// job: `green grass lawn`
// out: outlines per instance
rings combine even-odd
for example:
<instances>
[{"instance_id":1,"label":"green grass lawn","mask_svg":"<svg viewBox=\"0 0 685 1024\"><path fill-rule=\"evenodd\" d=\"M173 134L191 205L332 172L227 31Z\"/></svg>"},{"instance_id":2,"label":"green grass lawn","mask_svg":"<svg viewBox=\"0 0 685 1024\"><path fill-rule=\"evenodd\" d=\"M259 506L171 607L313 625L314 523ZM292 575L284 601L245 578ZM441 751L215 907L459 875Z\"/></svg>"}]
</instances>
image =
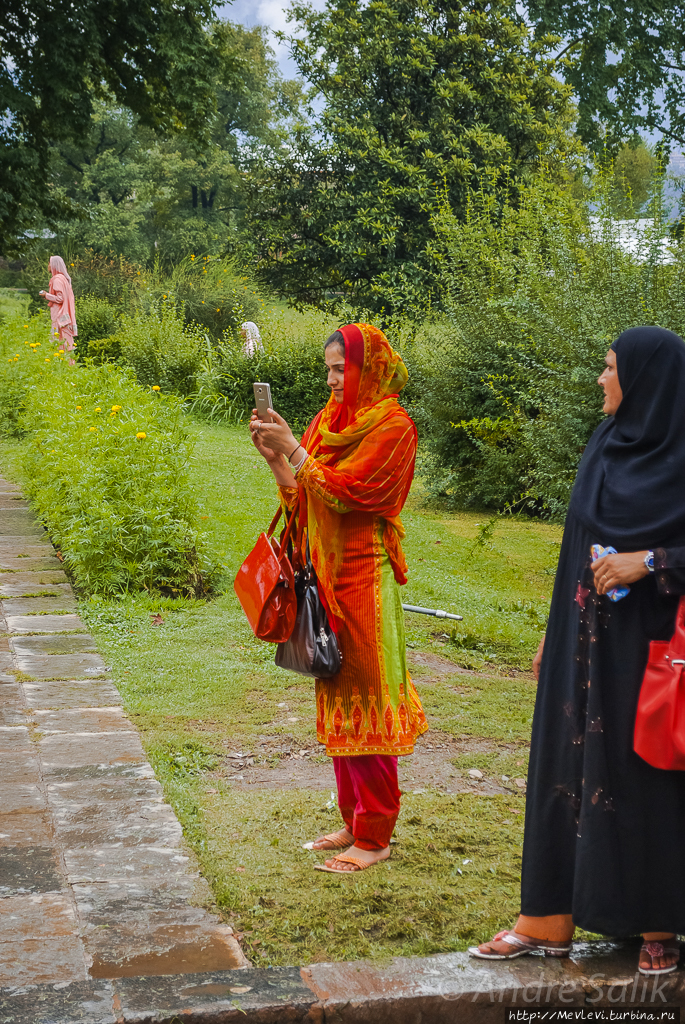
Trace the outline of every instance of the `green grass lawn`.
<instances>
[{"instance_id":1,"label":"green grass lawn","mask_svg":"<svg viewBox=\"0 0 685 1024\"><path fill-rule=\"evenodd\" d=\"M318 855L301 850L301 843L339 825L337 810L331 806L332 769L315 744L313 683L273 666L274 648L253 638L233 593L232 580L238 566L276 509L276 493L270 473L249 443L245 428L192 424L198 438L192 478L204 504L206 539L225 567L224 593L207 603L178 602L144 595L116 601L88 600L80 605L144 740L144 744L227 919L242 935L246 953L255 964L282 964L457 950L509 923L517 912L525 773L535 686L528 669L545 623L561 534L559 527L515 518L500 520L487 544L477 542L485 514L445 514L423 507L420 486L413 493L404 517L410 581L404 592L405 602L443 608L465 616L454 630L435 618L407 615L408 642L415 680L432 727L415 759L402 759L405 795L390 862L362 874L342 877L313 872ZM11 471L16 445L6 441L0 450L5 471ZM469 769L480 769L482 780L469 778Z\"/></svg>"}]
</instances>

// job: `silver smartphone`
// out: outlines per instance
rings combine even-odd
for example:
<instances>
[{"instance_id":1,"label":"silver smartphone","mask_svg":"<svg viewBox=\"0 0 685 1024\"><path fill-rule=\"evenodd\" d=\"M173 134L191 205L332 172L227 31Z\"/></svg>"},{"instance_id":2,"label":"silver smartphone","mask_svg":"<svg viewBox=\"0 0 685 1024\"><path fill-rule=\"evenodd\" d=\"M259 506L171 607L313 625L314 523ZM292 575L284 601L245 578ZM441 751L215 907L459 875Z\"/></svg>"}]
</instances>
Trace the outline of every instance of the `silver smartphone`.
<instances>
[{"instance_id":1,"label":"silver smartphone","mask_svg":"<svg viewBox=\"0 0 685 1024\"><path fill-rule=\"evenodd\" d=\"M270 384L256 381L253 385L255 404L259 418L265 422L272 422L272 417L269 410L273 408L272 403Z\"/></svg>"}]
</instances>

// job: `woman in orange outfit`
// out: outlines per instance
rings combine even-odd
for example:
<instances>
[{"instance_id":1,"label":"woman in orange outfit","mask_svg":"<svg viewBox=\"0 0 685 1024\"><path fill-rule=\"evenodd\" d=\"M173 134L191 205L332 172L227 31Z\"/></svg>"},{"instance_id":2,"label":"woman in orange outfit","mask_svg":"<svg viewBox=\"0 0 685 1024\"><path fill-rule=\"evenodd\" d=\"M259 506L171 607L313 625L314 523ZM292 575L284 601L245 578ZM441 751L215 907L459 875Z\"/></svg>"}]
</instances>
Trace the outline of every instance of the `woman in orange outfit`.
<instances>
[{"instance_id":1,"label":"woman in orange outfit","mask_svg":"<svg viewBox=\"0 0 685 1024\"><path fill-rule=\"evenodd\" d=\"M416 738L427 729L424 713L406 668L404 622L399 586L405 583L407 569L400 541L404 533L399 517L412 481L416 451L416 429L396 398L407 379L406 367L380 330L366 324L350 324L333 333L324 347L331 397L298 443L284 419L274 412L273 423L261 422L254 413L250 425L254 444L270 466L286 506L303 517L319 591L342 650L342 668L334 678L316 681L317 737L333 760L344 828L307 844L307 848L336 853L318 869L340 873L363 870L389 857L390 840L400 808L396 758L412 753Z\"/></svg>"}]
</instances>

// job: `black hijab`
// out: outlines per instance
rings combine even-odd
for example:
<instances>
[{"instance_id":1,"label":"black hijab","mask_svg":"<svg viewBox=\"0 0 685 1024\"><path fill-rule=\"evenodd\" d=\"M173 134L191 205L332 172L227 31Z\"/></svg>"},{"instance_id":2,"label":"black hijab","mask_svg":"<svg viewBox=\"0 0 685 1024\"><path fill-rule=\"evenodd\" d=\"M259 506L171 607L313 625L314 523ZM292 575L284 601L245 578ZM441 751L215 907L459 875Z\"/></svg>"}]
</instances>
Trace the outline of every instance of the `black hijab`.
<instances>
[{"instance_id":1,"label":"black hijab","mask_svg":"<svg viewBox=\"0 0 685 1024\"><path fill-rule=\"evenodd\" d=\"M659 547L685 545L685 343L678 335L658 327L639 327L626 330L610 347L616 352L618 378L624 396L616 414L600 424L592 436L582 458L569 507L603 546L611 544L620 552Z\"/></svg>"}]
</instances>

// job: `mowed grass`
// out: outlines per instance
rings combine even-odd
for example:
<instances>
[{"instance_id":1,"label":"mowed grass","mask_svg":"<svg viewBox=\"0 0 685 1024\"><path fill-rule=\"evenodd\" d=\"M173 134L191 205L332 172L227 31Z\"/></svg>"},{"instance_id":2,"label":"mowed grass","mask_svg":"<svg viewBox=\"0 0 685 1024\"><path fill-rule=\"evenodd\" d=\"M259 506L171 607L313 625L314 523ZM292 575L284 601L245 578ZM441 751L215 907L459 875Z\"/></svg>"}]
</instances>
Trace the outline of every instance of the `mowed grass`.
<instances>
[{"instance_id":1,"label":"mowed grass","mask_svg":"<svg viewBox=\"0 0 685 1024\"><path fill-rule=\"evenodd\" d=\"M377 869L345 878L312 871L318 856L300 849L303 842L339 825L337 810L330 806L330 789L241 790L225 778L228 752L252 751L257 765L277 764L288 752L315 748L313 682L275 668L272 647L254 639L231 588L236 569L276 509L276 491L268 469L252 449L245 428L193 424L198 438L192 477L204 505L207 541L225 566L225 592L208 603L181 602L145 595L114 601L84 600L80 607L113 671L127 708L143 734L145 746L227 920L240 932L248 956L256 964L283 964L458 950L510 923L517 911L524 796L512 783L498 783L508 791L486 797L473 782L471 792L447 793L432 785L404 797L391 860ZM410 582L404 591L404 602L442 608L465 616L460 625L418 615L407 615L408 645L417 656L434 655L476 672L466 675L420 670L415 679L433 730L463 740L484 737L451 762L451 771L467 785L468 768L479 768L487 778L524 776L535 688L528 669L546 620L561 533L557 526L512 518L499 521L488 543L477 543L485 514L446 515L424 507L419 484L404 515ZM12 471L14 445L3 444L3 468Z\"/></svg>"}]
</instances>

